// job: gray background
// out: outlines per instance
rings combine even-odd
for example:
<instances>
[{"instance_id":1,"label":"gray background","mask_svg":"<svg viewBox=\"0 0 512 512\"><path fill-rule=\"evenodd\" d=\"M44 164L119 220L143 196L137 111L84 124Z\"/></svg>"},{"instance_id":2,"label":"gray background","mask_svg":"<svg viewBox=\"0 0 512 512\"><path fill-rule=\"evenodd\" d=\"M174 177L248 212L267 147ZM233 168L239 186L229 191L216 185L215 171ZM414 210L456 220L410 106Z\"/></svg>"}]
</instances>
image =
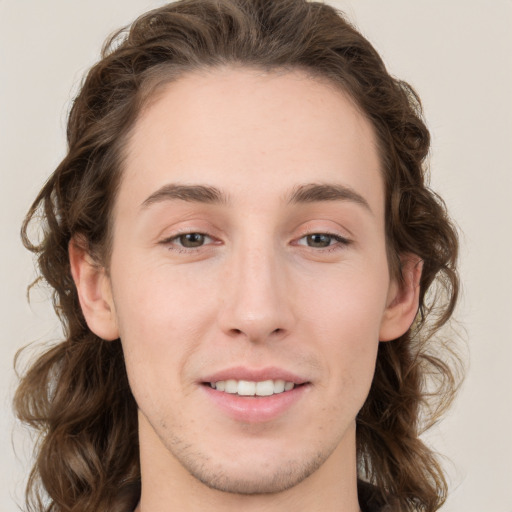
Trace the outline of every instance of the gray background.
<instances>
[{"instance_id":1,"label":"gray background","mask_svg":"<svg viewBox=\"0 0 512 512\"><path fill-rule=\"evenodd\" d=\"M445 420L426 437L445 456L453 493L442 512L512 512L512 293L512 60L512 0L347 0L331 2L344 10L380 52L392 73L412 83L423 99L427 120L433 135L432 166L434 188L441 193L462 230L462 255L463 297L457 315L471 358L467 380L457 403ZM16 350L30 342L58 340L59 328L43 290L33 293L31 306L26 302L25 287L34 278L34 264L19 242L19 227L30 202L64 154L65 115L84 71L96 60L105 36L140 13L164 2L145 0L91 0L84 2L65 0L0 0L0 232L1 236L0 293L0 389L3 402L0 417L0 512L14 512L22 499L24 479L28 471L31 446L28 436L14 421L10 404L16 381L12 361Z\"/></svg>"}]
</instances>

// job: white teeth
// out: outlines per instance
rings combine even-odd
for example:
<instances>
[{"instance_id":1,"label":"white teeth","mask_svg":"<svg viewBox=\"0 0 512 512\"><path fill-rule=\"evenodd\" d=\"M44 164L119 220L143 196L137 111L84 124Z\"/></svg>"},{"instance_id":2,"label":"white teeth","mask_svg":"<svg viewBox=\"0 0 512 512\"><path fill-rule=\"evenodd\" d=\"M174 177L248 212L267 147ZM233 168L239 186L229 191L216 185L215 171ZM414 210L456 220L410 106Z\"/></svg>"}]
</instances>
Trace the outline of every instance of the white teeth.
<instances>
[{"instance_id":1,"label":"white teeth","mask_svg":"<svg viewBox=\"0 0 512 512\"><path fill-rule=\"evenodd\" d=\"M285 389L285 381L283 380L275 380L274 383L274 393L280 393L284 391ZM290 389L294 388L293 387L293 383L289 382L291 385Z\"/></svg>"},{"instance_id":2,"label":"white teeth","mask_svg":"<svg viewBox=\"0 0 512 512\"><path fill-rule=\"evenodd\" d=\"M238 382L235 380L229 380L225 381L225 392L232 394L234 394L238 393Z\"/></svg>"},{"instance_id":3,"label":"white teeth","mask_svg":"<svg viewBox=\"0 0 512 512\"><path fill-rule=\"evenodd\" d=\"M240 380L238 383L238 394L242 396L254 396L256 392L256 384L257 383L248 381Z\"/></svg>"},{"instance_id":4,"label":"white teeth","mask_svg":"<svg viewBox=\"0 0 512 512\"><path fill-rule=\"evenodd\" d=\"M269 396L273 394L274 394L274 382L271 380L267 380L265 381L257 382L255 386L255 394L258 396Z\"/></svg>"},{"instance_id":5,"label":"white teeth","mask_svg":"<svg viewBox=\"0 0 512 512\"><path fill-rule=\"evenodd\" d=\"M272 380L258 381L258 382L242 380L239 381L231 379L230 380L220 381L210 383L210 386L216 390L226 392L232 394L237 394L241 396L269 396L291 390L295 387L295 383L282 380Z\"/></svg>"}]
</instances>

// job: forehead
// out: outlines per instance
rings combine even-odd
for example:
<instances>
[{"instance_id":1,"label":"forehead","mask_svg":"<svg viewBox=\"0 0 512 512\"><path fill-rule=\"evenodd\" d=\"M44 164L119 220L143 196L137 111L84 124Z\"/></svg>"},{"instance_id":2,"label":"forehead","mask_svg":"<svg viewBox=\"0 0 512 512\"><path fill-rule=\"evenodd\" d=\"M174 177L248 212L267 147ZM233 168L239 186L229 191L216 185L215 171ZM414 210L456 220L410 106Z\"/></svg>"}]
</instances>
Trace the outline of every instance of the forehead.
<instances>
[{"instance_id":1,"label":"forehead","mask_svg":"<svg viewBox=\"0 0 512 512\"><path fill-rule=\"evenodd\" d=\"M198 183L219 187L234 195L264 193L278 195L303 182L335 182L353 187L378 209L382 207L382 183L378 153L372 125L359 111L348 96L331 83L312 77L301 71L285 72L271 72L242 68L223 68L190 73L162 87L142 112L127 143L125 165L120 194L140 204L148 194L169 182Z\"/></svg>"}]
</instances>

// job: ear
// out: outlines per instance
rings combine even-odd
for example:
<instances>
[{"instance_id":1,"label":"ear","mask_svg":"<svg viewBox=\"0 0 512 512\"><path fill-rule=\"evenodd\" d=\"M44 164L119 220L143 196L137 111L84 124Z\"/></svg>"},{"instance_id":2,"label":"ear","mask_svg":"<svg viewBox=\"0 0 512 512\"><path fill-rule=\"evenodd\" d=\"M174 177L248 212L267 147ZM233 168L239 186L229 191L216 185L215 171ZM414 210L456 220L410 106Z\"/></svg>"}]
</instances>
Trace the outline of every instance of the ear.
<instances>
[{"instance_id":1,"label":"ear","mask_svg":"<svg viewBox=\"0 0 512 512\"><path fill-rule=\"evenodd\" d=\"M419 305L420 280L423 266L423 262L418 256L408 253L400 256L402 278L397 277L393 279L389 287L388 300L382 321L379 336L379 341L388 341L395 340L406 332L412 324L416 316Z\"/></svg>"},{"instance_id":2,"label":"ear","mask_svg":"<svg viewBox=\"0 0 512 512\"><path fill-rule=\"evenodd\" d=\"M79 240L73 238L68 245L69 256L72 276L76 287L82 311L88 326L96 335L105 340L114 340L120 338L112 295L111 284L105 268L95 261Z\"/></svg>"}]
</instances>

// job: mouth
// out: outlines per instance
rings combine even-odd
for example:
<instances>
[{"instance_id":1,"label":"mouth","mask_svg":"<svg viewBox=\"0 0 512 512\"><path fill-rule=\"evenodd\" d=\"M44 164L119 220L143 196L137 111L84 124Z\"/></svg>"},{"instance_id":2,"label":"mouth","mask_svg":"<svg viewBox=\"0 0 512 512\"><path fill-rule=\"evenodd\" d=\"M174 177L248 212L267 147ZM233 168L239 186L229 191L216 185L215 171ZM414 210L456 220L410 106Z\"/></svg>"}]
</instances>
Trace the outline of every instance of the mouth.
<instances>
[{"instance_id":1,"label":"mouth","mask_svg":"<svg viewBox=\"0 0 512 512\"><path fill-rule=\"evenodd\" d=\"M298 375L283 368L276 367L250 368L243 366L239 366L224 369L203 377L199 383L210 401L217 409L235 421L246 424L266 423L278 419L290 411L297 410L294 406L307 396L313 382L302 376Z\"/></svg>"},{"instance_id":2,"label":"mouth","mask_svg":"<svg viewBox=\"0 0 512 512\"><path fill-rule=\"evenodd\" d=\"M220 380L212 382L205 382L203 384L221 392L246 397L265 397L285 393L305 384L297 384L291 381L287 381L279 379L271 379L256 381L228 379L229 380Z\"/></svg>"}]
</instances>

